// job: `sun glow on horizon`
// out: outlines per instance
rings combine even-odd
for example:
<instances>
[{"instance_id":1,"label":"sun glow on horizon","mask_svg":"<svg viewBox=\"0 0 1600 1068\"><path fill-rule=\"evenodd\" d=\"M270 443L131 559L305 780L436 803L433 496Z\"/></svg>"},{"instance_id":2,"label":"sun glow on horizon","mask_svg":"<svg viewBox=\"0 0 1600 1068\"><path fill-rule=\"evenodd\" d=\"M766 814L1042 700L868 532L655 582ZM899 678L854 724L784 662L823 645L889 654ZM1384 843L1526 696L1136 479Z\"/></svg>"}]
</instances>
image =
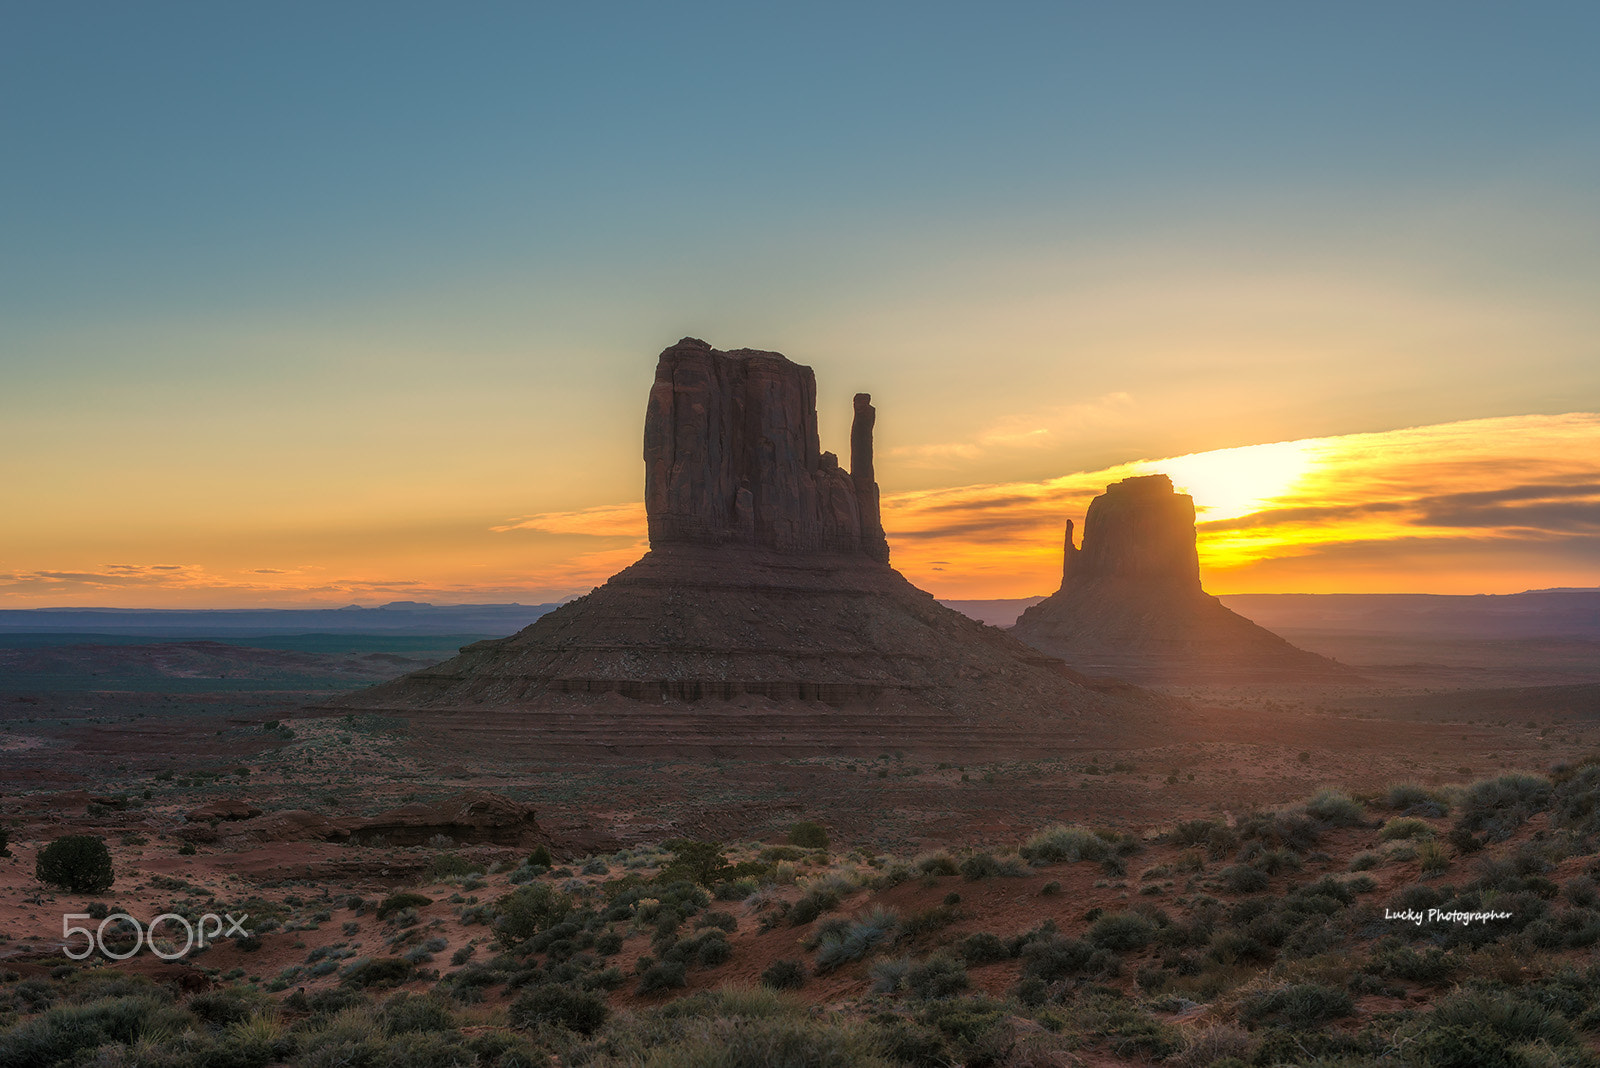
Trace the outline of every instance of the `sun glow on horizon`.
<instances>
[{"instance_id":1,"label":"sun glow on horizon","mask_svg":"<svg viewBox=\"0 0 1600 1068\"><path fill-rule=\"evenodd\" d=\"M1149 468L1149 473L1167 473L1179 492L1190 494L1194 498L1198 522L1234 519L1257 511L1289 494L1312 469L1317 451L1312 441L1300 440L1223 449L1132 465Z\"/></svg>"},{"instance_id":2,"label":"sun glow on horizon","mask_svg":"<svg viewBox=\"0 0 1600 1068\"><path fill-rule=\"evenodd\" d=\"M1081 524L1089 502L1112 481L1161 472L1196 499L1198 547L1204 580L1211 592L1508 592L1528 588L1595 585L1600 576L1600 412L1494 418L1249 446L1124 463L1038 481L975 484L883 494L882 505L894 566L920 587L947 598L1019 597L1052 592L1060 582L1064 522ZM291 541L226 539L162 542L162 559L73 560L66 566L0 570L0 597L6 606L230 607L407 599L445 602L554 600L598 586L647 550L644 507L636 501L511 516L444 515L424 526L304 532Z\"/></svg>"}]
</instances>

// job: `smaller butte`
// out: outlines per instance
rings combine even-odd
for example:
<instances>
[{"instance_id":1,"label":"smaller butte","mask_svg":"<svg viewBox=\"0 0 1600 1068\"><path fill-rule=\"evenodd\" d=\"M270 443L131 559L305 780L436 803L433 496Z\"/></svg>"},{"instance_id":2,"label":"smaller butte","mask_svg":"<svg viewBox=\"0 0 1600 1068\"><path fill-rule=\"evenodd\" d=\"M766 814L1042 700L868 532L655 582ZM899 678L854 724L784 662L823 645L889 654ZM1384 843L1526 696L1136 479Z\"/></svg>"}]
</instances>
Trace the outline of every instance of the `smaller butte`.
<instances>
[{"instance_id":1,"label":"smaller butte","mask_svg":"<svg viewBox=\"0 0 1600 1068\"><path fill-rule=\"evenodd\" d=\"M1299 648L1231 610L1201 588L1192 496L1176 493L1166 474L1129 478L1108 486L1087 509L1081 548L1073 545L1074 524L1067 520L1062 585L1054 595L1024 611L1010 633L1086 674L1117 677L1144 684L1221 684L1349 681L1354 675L1344 664Z\"/></svg>"}]
</instances>

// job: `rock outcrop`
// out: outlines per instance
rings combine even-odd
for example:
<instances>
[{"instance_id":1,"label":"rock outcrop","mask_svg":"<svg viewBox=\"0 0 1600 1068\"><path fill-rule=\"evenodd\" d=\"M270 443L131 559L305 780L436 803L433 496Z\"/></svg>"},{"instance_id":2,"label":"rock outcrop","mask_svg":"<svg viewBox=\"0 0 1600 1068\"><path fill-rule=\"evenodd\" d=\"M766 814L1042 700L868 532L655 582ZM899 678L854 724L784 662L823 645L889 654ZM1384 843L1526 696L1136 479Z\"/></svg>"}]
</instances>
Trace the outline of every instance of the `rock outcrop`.
<instances>
[{"instance_id":1,"label":"rock outcrop","mask_svg":"<svg viewBox=\"0 0 1600 1068\"><path fill-rule=\"evenodd\" d=\"M1302 650L1232 611L1202 589L1199 571L1193 498L1175 492L1168 476L1159 474L1132 478L1110 485L1087 509L1081 548L1073 546L1073 521L1067 520L1062 585L1056 594L1024 611L1010 633L1086 674L1115 676L1143 683L1216 683L1348 679L1352 673L1336 661Z\"/></svg>"},{"instance_id":2,"label":"rock outcrop","mask_svg":"<svg viewBox=\"0 0 1600 1068\"><path fill-rule=\"evenodd\" d=\"M842 469L834 453L820 451L816 412L816 389L813 371L777 353L745 349L722 353L697 339L686 338L660 354L644 429L645 497L651 547L683 544L746 545L793 555L820 552L860 552L886 563L889 551L878 513L878 489L872 473L872 430L875 413L867 394L857 394L852 439L852 472Z\"/></svg>"},{"instance_id":3,"label":"rock outcrop","mask_svg":"<svg viewBox=\"0 0 1600 1068\"><path fill-rule=\"evenodd\" d=\"M1092 684L1013 638L944 607L889 567L873 461L874 409L867 394L855 395L849 472L819 447L813 371L770 351L721 352L687 338L662 353L650 393L644 441L650 552L596 590L550 613L513 636L467 646L457 658L339 701L339 707L428 714L412 718L413 726L446 732L453 745L526 753L529 759L798 756L826 753L878 754L891 749L965 757L1015 755L1082 744L1082 728L1133 730L1133 711L1157 708L1151 696Z\"/></svg>"}]
</instances>

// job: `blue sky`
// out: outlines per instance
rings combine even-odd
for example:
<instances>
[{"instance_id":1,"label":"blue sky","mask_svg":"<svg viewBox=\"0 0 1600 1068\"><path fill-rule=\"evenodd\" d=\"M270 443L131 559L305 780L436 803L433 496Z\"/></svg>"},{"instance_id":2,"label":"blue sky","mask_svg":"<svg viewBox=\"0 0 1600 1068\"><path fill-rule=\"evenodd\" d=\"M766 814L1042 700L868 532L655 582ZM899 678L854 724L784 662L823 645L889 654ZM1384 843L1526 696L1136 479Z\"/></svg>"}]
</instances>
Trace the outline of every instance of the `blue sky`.
<instances>
[{"instance_id":1,"label":"blue sky","mask_svg":"<svg viewBox=\"0 0 1600 1068\"><path fill-rule=\"evenodd\" d=\"M254 502L278 498L306 547L323 531L423 523L407 493L434 497L450 523L610 504L638 496L638 425L655 352L685 333L722 345L776 348L818 369L825 439L838 442L856 389L879 396L887 484L906 489L1057 476L1138 459L1271 441L1491 417L1593 410L1600 381L1600 80L1592 54L1600 13L1593 4L1281 3L960 5L10 4L0 14L0 370L0 469L29 520L3 549L13 566L46 566L49 546L66 546L79 568L119 550L148 558L175 529L224 540L263 522ZM938 450L1071 409L1056 450ZM94 514L112 514L133 542L93 540Z\"/></svg>"}]
</instances>

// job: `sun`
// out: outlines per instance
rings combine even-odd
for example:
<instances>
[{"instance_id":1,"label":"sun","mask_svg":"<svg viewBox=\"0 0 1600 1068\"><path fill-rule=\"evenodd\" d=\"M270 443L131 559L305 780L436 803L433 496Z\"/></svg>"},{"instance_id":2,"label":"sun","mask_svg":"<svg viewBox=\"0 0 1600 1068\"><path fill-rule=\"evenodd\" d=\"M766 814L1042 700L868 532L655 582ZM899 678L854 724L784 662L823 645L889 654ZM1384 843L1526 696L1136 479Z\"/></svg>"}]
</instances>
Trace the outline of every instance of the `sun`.
<instances>
[{"instance_id":1,"label":"sun","mask_svg":"<svg viewBox=\"0 0 1600 1068\"><path fill-rule=\"evenodd\" d=\"M1290 441L1219 450L1154 461L1140 461L1138 473L1163 473L1169 476L1178 490L1194 497L1198 518L1203 521L1232 519L1258 511L1287 496L1314 466L1315 453L1312 441Z\"/></svg>"}]
</instances>

